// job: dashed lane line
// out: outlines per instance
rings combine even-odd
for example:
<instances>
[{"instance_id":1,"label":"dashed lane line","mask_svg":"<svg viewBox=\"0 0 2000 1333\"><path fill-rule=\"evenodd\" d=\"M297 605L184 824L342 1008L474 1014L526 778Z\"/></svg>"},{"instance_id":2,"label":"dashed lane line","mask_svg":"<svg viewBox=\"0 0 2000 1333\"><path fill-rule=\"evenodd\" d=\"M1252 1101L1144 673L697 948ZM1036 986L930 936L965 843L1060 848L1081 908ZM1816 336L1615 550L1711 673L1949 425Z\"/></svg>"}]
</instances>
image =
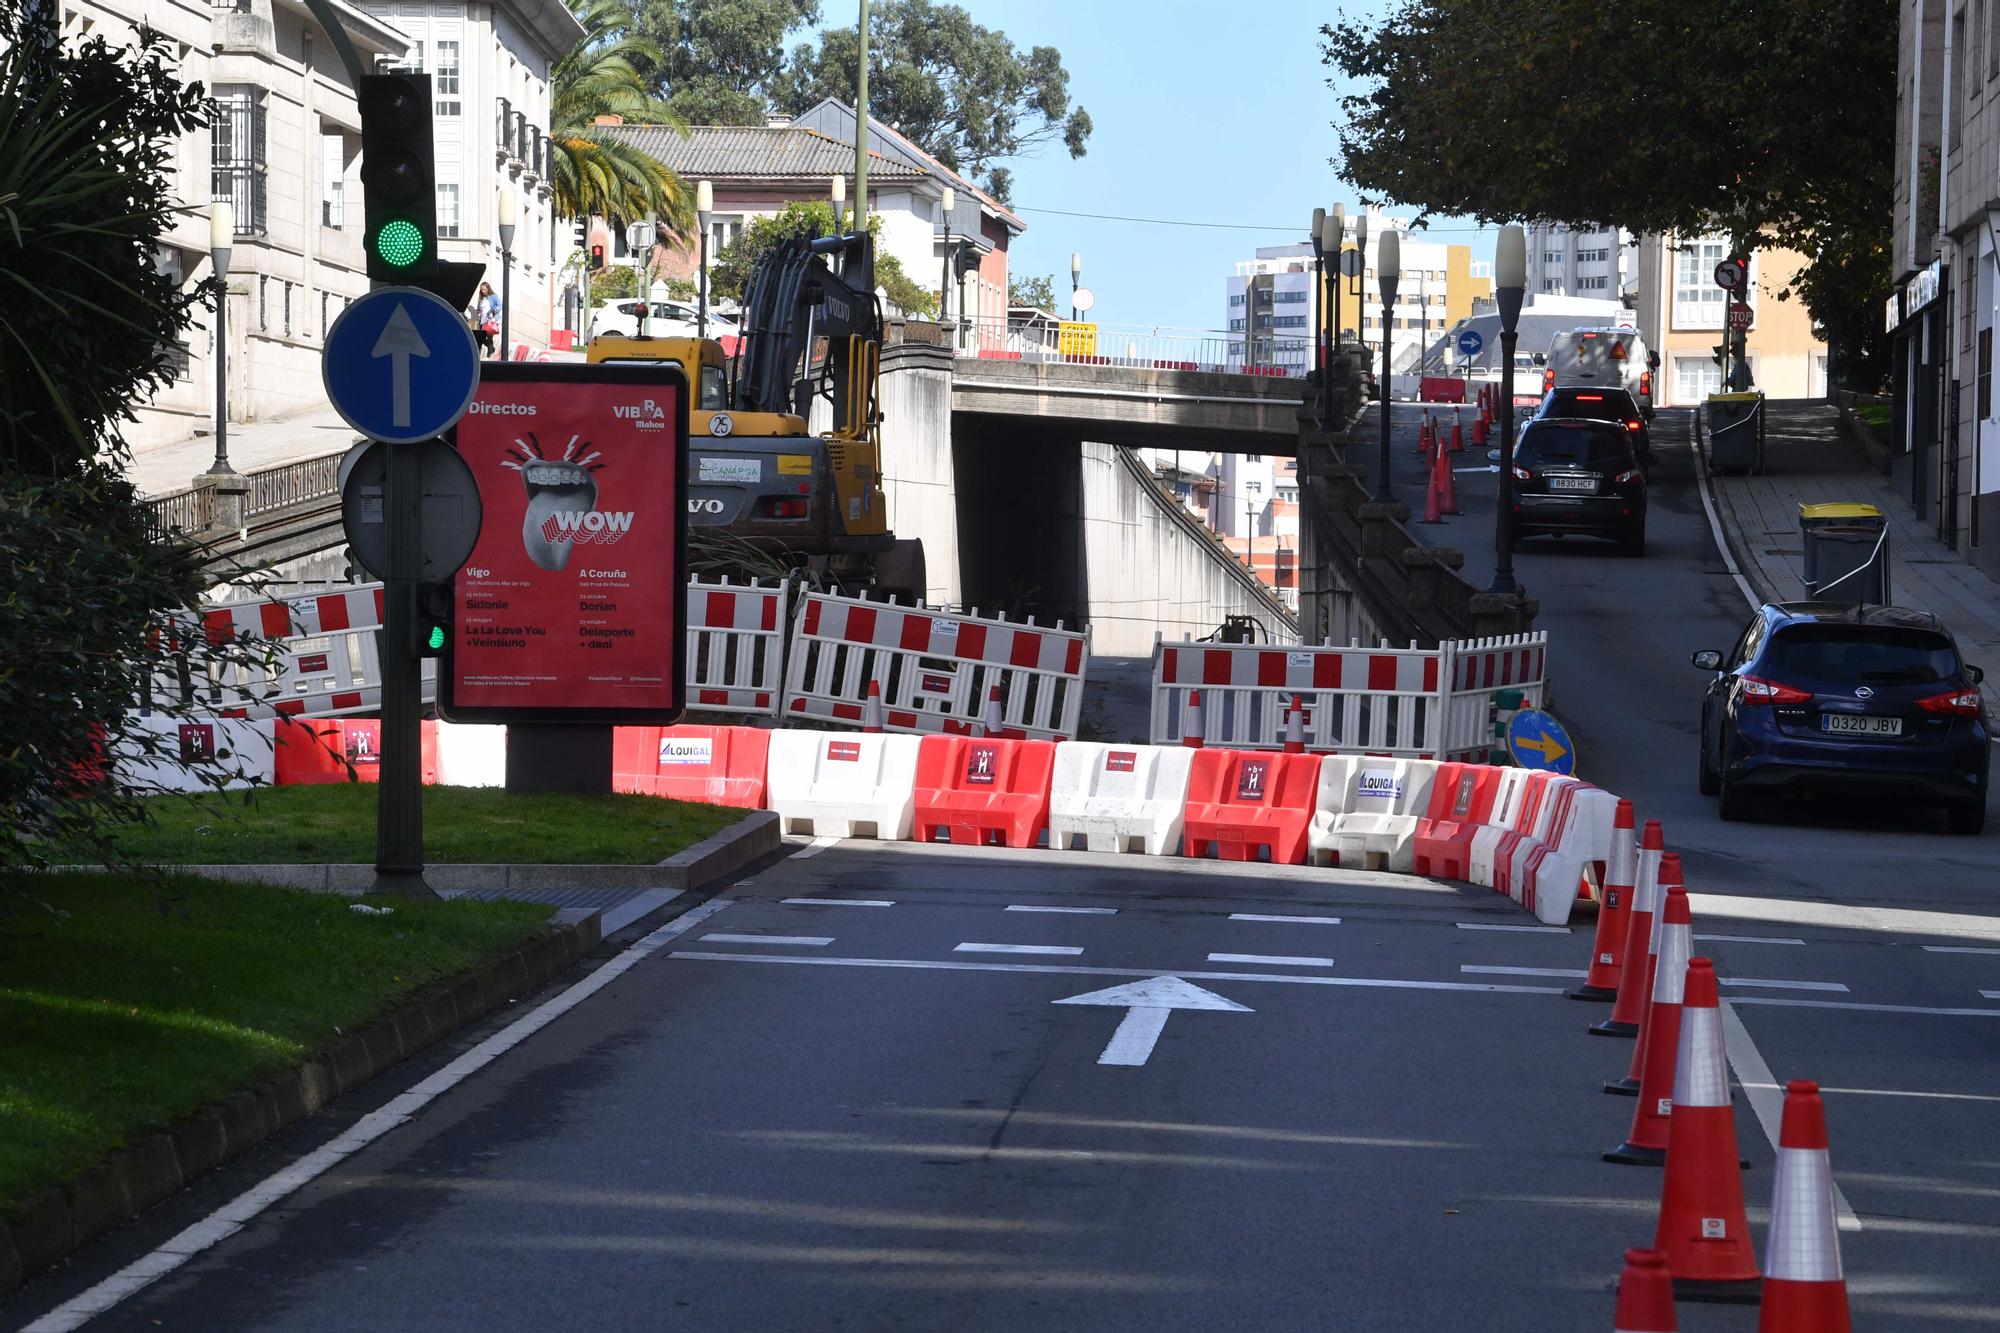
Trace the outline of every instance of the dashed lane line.
<instances>
[{"instance_id":1,"label":"dashed lane line","mask_svg":"<svg viewBox=\"0 0 2000 1333\"><path fill-rule=\"evenodd\" d=\"M818 897L793 897L780 900L783 904L792 905L888 908L897 904L892 900L829 898Z\"/></svg>"},{"instance_id":2,"label":"dashed lane line","mask_svg":"<svg viewBox=\"0 0 2000 1333\"><path fill-rule=\"evenodd\" d=\"M1568 927L1464 922L1455 922L1457 929L1495 932L1569 934Z\"/></svg>"},{"instance_id":3,"label":"dashed lane line","mask_svg":"<svg viewBox=\"0 0 2000 1333\"><path fill-rule=\"evenodd\" d=\"M1118 909L1106 907L1023 905L1010 905L1003 909L1010 912L1088 915L1115 915Z\"/></svg>"},{"instance_id":4,"label":"dashed lane line","mask_svg":"<svg viewBox=\"0 0 2000 1333\"><path fill-rule=\"evenodd\" d=\"M1230 953L1209 953L1206 960L1212 963L1308 967L1333 967L1333 959L1304 956L1272 956Z\"/></svg>"},{"instance_id":5,"label":"dashed lane line","mask_svg":"<svg viewBox=\"0 0 2000 1333\"><path fill-rule=\"evenodd\" d=\"M1925 952L1948 954L1959 954L1989 956L2000 956L2000 948L1969 947L1963 946L1934 946L1921 946Z\"/></svg>"},{"instance_id":6,"label":"dashed lane line","mask_svg":"<svg viewBox=\"0 0 2000 1333\"><path fill-rule=\"evenodd\" d=\"M1786 937L1751 936L1728 934L1705 934L1697 933L1692 936L1693 940L1700 942L1725 942L1782 945L1802 946L1806 943L1802 938Z\"/></svg>"},{"instance_id":7,"label":"dashed lane line","mask_svg":"<svg viewBox=\"0 0 2000 1333\"><path fill-rule=\"evenodd\" d=\"M1287 915L1244 913L1231 913L1228 919L1240 921L1293 924L1340 925L1343 918L1305 915Z\"/></svg>"},{"instance_id":8,"label":"dashed lane line","mask_svg":"<svg viewBox=\"0 0 2000 1333\"><path fill-rule=\"evenodd\" d=\"M1717 977L1722 985L1771 989L1815 991L1841 993L1849 993L1849 988L1842 983L1727 977Z\"/></svg>"},{"instance_id":9,"label":"dashed lane line","mask_svg":"<svg viewBox=\"0 0 2000 1333\"><path fill-rule=\"evenodd\" d=\"M968 942L958 944L953 952L968 953L1018 954L1037 955L1068 956L1080 955L1085 951L1079 946L1050 946Z\"/></svg>"},{"instance_id":10,"label":"dashed lane line","mask_svg":"<svg viewBox=\"0 0 2000 1333\"><path fill-rule=\"evenodd\" d=\"M1542 968L1495 965L1461 965L1459 971L1469 974L1532 976L1555 978L1578 979L1586 977L1587 971L1580 969Z\"/></svg>"},{"instance_id":11,"label":"dashed lane line","mask_svg":"<svg viewBox=\"0 0 2000 1333\"><path fill-rule=\"evenodd\" d=\"M774 935L727 933L708 933L700 937L704 942L746 944L783 945L788 946L821 947L832 944L833 937Z\"/></svg>"}]
</instances>

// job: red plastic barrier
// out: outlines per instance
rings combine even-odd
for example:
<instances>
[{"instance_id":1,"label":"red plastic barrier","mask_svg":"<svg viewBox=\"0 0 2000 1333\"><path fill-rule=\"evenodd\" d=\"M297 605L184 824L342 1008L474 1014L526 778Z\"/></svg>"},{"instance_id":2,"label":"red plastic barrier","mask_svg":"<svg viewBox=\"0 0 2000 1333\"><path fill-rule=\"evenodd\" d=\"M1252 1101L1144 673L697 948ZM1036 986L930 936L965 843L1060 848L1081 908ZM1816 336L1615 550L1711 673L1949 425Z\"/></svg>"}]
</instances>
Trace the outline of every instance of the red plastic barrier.
<instances>
[{"instance_id":1,"label":"red plastic barrier","mask_svg":"<svg viewBox=\"0 0 2000 1333\"><path fill-rule=\"evenodd\" d=\"M981 739L951 735L925 735L919 751L915 792L915 836L918 841L1031 848L1048 827L1055 746L1053 741L1003 738Z\"/></svg>"},{"instance_id":2,"label":"red plastic barrier","mask_svg":"<svg viewBox=\"0 0 2000 1333\"><path fill-rule=\"evenodd\" d=\"M1421 378L1419 388L1419 401L1461 403L1465 402L1465 380L1455 377L1440 377L1426 376Z\"/></svg>"},{"instance_id":3,"label":"red plastic barrier","mask_svg":"<svg viewBox=\"0 0 2000 1333\"><path fill-rule=\"evenodd\" d=\"M1194 754L1185 812L1183 854L1235 861L1258 860L1260 851L1273 863L1304 864L1309 826L1316 807L1320 755L1240 751L1205 748Z\"/></svg>"},{"instance_id":4,"label":"red plastic barrier","mask_svg":"<svg viewBox=\"0 0 2000 1333\"><path fill-rule=\"evenodd\" d=\"M372 783L379 781L380 721L355 719L280 719L275 723L274 785L320 785L353 781ZM420 763L422 780L427 786L438 781L436 723L422 722Z\"/></svg>"},{"instance_id":5,"label":"red plastic barrier","mask_svg":"<svg viewBox=\"0 0 2000 1333\"><path fill-rule=\"evenodd\" d=\"M747 809L763 808L771 731L756 728L717 726L614 727L613 790Z\"/></svg>"},{"instance_id":6,"label":"red plastic barrier","mask_svg":"<svg viewBox=\"0 0 2000 1333\"><path fill-rule=\"evenodd\" d=\"M1414 870L1415 874L1462 880L1469 876L1470 844L1475 833L1492 812L1502 768L1472 763L1449 763L1442 765L1433 783L1430 805L1414 837Z\"/></svg>"},{"instance_id":7,"label":"red plastic barrier","mask_svg":"<svg viewBox=\"0 0 2000 1333\"><path fill-rule=\"evenodd\" d=\"M980 348L977 353L977 359L1013 360L1017 361L1023 359L1023 355L1020 351L989 348Z\"/></svg>"}]
</instances>

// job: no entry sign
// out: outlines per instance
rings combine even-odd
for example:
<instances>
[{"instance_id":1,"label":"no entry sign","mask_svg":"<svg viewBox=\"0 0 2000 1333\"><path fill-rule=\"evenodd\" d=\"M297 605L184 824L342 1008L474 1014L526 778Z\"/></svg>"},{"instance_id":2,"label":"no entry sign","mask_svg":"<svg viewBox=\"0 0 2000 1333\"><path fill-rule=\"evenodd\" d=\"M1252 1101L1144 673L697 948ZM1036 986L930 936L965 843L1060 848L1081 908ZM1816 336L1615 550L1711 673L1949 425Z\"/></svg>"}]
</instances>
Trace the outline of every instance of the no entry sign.
<instances>
[{"instance_id":1,"label":"no entry sign","mask_svg":"<svg viewBox=\"0 0 2000 1333\"><path fill-rule=\"evenodd\" d=\"M438 697L445 716L464 721L671 724L682 714L684 690L687 389L680 367L666 362L642 365L498 364L487 368L453 441L476 477L485 520L477 543L455 581L456 623Z\"/></svg>"}]
</instances>

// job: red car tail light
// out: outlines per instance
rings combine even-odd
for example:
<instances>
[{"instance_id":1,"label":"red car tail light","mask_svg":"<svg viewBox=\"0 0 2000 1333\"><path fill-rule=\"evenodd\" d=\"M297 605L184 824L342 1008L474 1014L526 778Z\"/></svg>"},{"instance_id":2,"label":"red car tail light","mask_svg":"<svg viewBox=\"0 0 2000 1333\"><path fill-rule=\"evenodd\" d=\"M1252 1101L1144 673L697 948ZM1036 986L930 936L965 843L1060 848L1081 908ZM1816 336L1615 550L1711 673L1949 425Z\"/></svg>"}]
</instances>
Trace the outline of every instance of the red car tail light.
<instances>
[{"instance_id":1,"label":"red car tail light","mask_svg":"<svg viewBox=\"0 0 2000 1333\"><path fill-rule=\"evenodd\" d=\"M809 500L778 497L767 497L760 501L760 507L765 517L779 519L802 519L808 516Z\"/></svg>"},{"instance_id":2,"label":"red car tail light","mask_svg":"<svg viewBox=\"0 0 2000 1333\"><path fill-rule=\"evenodd\" d=\"M1981 696L1977 689L1953 691L1923 698L1917 701L1919 708L1926 712L1939 715L1977 717L1981 711Z\"/></svg>"},{"instance_id":3,"label":"red car tail light","mask_svg":"<svg viewBox=\"0 0 2000 1333\"><path fill-rule=\"evenodd\" d=\"M1552 391L1555 384L1555 371L1551 368L1545 368L1543 378L1543 389L1544 393Z\"/></svg>"},{"instance_id":4,"label":"red car tail light","mask_svg":"<svg viewBox=\"0 0 2000 1333\"><path fill-rule=\"evenodd\" d=\"M1643 370L1640 376L1640 392L1643 397L1650 397L1652 390L1652 372L1648 370Z\"/></svg>"},{"instance_id":5,"label":"red car tail light","mask_svg":"<svg viewBox=\"0 0 2000 1333\"><path fill-rule=\"evenodd\" d=\"M1740 701L1745 704L1768 705L1794 705L1810 702L1813 696L1809 692L1756 676L1743 676L1740 681L1741 688Z\"/></svg>"},{"instance_id":6,"label":"red car tail light","mask_svg":"<svg viewBox=\"0 0 2000 1333\"><path fill-rule=\"evenodd\" d=\"M1641 419L1627 419L1624 424L1629 432L1638 433L1643 429L1643 423Z\"/></svg>"}]
</instances>

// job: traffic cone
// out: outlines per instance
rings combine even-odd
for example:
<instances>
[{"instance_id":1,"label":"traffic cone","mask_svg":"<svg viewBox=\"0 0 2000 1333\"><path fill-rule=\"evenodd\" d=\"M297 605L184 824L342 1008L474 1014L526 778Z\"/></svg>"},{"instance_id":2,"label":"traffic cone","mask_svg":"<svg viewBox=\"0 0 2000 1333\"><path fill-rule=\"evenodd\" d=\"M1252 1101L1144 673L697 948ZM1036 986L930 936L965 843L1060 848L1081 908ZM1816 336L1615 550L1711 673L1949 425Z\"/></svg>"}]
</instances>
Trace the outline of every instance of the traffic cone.
<instances>
[{"instance_id":1,"label":"traffic cone","mask_svg":"<svg viewBox=\"0 0 2000 1333\"><path fill-rule=\"evenodd\" d=\"M1691 920L1685 888L1675 885L1667 887L1661 916L1660 947L1655 962L1654 990L1643 1040L1645 1063L1630 1130L1623 1144L1600 1155L1608 1163L1662 1166L1666 1158L1668 1121L1673 1107L1675 1070L1679 1049L1683 997L1691 940Z\"/></svg>"},{"instance_id":2,"label":"traffic cone","mask_svg":"<svg viewBox=\"0 0 2000 1333\"><path fill-rule=\"evenodd\" d=\"M1461 513L1456 499L1455 478L1448 455L1440 450L1438 472L1441 497L1441 512L1447 516L1454 516ZM1454 423L1451 446L1453 453L1462 451L1458 427Z\"/></svg>"},{"instance_id":3,"label":"traffic cone","mask_svg":"<svg viewBox=\"0 0 2000 1333\"><path fill-rule=\"evenodd\" d=\"M1619 1280L1613 1333L1677 1333L1673 1290L1665 1256L1656 1249L1633 1248L1626 1251L1624 1268Z\"/></svg>"},{"instance_id":4,"label":"traffic cone","mask_svg":"<svg viewBox=\"0 0 2000 1333\"><path fill-rule=\"evenodd\" d=\"M1650 819L1644 827L1638 857L1638 867L1628 913L1627 934L1621 957L1627 965L1622 970L1618 995L1610 1018L1588 1029L1593 1035L1636 1038L1652 984L1648 960L1653 918L1658 909L1658 871L1664 848L1660 821Z\"/></svg>"},{"instance_id":5,"label":"traffic cone","mask_svg":"<svg viewBox=\"0 0 2000 1333\"><path fill-rule=\"evenodd\" d=\"M1303 716L1304 710L1301 695L1294 694L1286 711L1286 728L1283 749L1285 753L1303 753L1305 749L1303 731Z\"/></svg>"},{"instance_id":6,"label":"traffic cone","mask_svg":"<svg viewBox=\"0 0 2000 1333\"><path fill-rule=\"evenodd\" d=\"M991 686L982 717L982 723L985 736L989 738L1001 737L1004 730L1004 715L999 686Z\"/></svg>"},{"instance_id":7,"label":"traffic cone","mask_svg":"<svg viewBox=\"0 0 2000 1333\"><path fill-rule=\"evenodd\" d=\"M1614 1095L1638 1095L1648 1054L1649 1029L1647 1016L1641 1015L1641 1027L1625 1077L1604 1083L1604 1090ZM1667 889L1677 885L1684 886L1678 853L1666 853L1662 856L1655 896L1655 902L1663 907ZM1646 965L1650 980L1644 1015L1650 1015L1652 991L1656 988L1663 912L1656 911L1653 919Z\"/></svg>"},{"instance_id":8,"label":"traffic cone","mask_svg":"<svg viewBox=\"0 0 2000 1333\"><path fill-rule=\"evenodd\" d=\"M1850 1333L1848 1302L1839 1249L1824 1107L1816 1082L1795 1080L1787 1084L1772 1202L1759 1333Z\"/></svg>"},{"instance_id":9,"label":"traffic cone","mask_svg":"<svg viewBox=\"0 0 2000 1333\"><path fill-rule=\"evenodd\" d=\"M1427 418L1421 422L1417 442L1417 449L1419 456L1427 459L1431 457L1432 449L1432 442L1431 429Z\"/></svg>"},{"instance_id":10,"label":"traffic cone","mask_svg":"<svg viewBox=\"0 0 2000 1333\"><path fill-rule=\"evenodd\" d=\"M1451 427L1449 448L1451 453L1461 453L1465 450L1460 424L1457 418L1457 412L1455 408L1453 422Z\"/></svg>"},{"instance_id":11,"label":"traffic cone","mask_svg":"<svg viewBox=\"0 0 2000 1333\"><path fill-rule=\"evenodd\" d=\"M1584 984L1565 992L1569 999L1608 1003L1616 999L1620 986L1627 921L1637 864L1637 853L1633 810L1630 800L1620 798L1617 803L1591 962Z\"/></svg>"},{"instance_id":12,"label":"traffic cone","mask_svg":"<svg viewBox=\"0 0 2000 1333\"><path fill-rule=\"evenodd\" d=\"M1199 690L1190 690L1185 708L1183 746L1191 748L1201 748L1204 743L1202 707Z\"/></svg>"},{"instance_id":13,"label":"traffic cone","mask_svg":"<svg viewBox=\"0 0 2000 1333\"><path fill-rule=\"evenodd\" d=\"M870 680L864 704L863 731L867 733L881 733L884 729L884 715L879 681Z\"/></svg>"},{"instance_id":14,"label":"traffic cone","mask_svg":"<svg viewBox=\"0 0 2000 1333\"><path fill-rule=\"evenodd\" d=\"M1432 460L1427 479L1424 517L1416 521L1423 524L1434 525L1442 524L1442 495L1439 471L1445 466L1445 457L1441 452L1430 456Z\"/></svg>"},{"instance_id":15,"label":"traffic cone","mask_svg":"<svg viewBox=\"0 0 2000 1333\"><path fill-rule=\"evenodd\" d=\"M1654 1247L1665 1252L1677 1299L1753 1304L1759 1299L1759 1274L1747 1221L1720 1016L1718 984L1711 959L1694 957L1687 964L1668 1130L1667 1160Z\"/></svg>"}]
</instances>

